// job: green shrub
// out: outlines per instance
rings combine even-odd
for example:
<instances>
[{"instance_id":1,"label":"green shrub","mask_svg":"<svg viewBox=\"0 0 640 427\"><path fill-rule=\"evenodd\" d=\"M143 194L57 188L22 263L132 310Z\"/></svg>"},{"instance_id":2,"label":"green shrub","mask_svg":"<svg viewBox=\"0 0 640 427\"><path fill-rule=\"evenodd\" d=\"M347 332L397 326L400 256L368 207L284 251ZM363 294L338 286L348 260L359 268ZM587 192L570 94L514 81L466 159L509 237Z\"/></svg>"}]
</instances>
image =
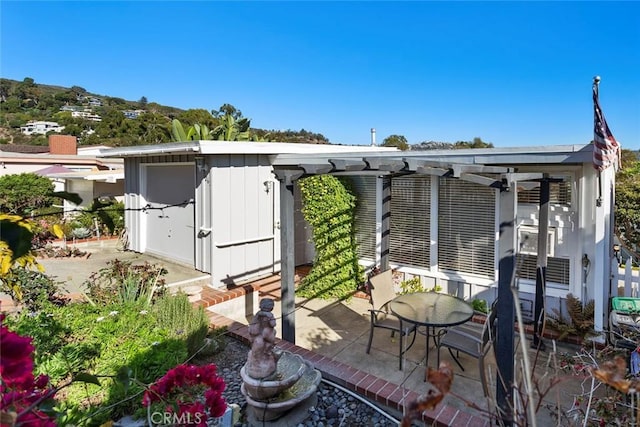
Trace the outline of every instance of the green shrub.
<instances>
[{"instance_id":1,"label":"green shrub","mask_svg":"<svg viewBox=\"0 0 640 427\"><path fill-rule=\"evenodd\" d=\"M168 274L167 270L163 267L146 262L141 265L133 265L132 262L116 260L107 262L107 266L92 274L83 284L90 300L96 304L105 305L116 303L135 303L140 302L148 305L153 301L164 294L165 279L161 276Z\"/></svg>"},{"instance_id":2,"label":"green shrub","mask_svg":"<svg viewBox=\"0 0 640 427\"><path fill-rule=\"evenodd\" d=\"M24 312L7 316L5 319L6 326L11 330L23 336L28 336L33 339L32 343L35 349L34 354L34 361L36 368L53 355L66 343L68 337L71 333L71 328L61 322L59 317L52 315L50 311L43 310L36 314ZM37 373L46 373L39 370Z\"/></svg>"},{"instance_id":3,"label":"green shrub","mask_svg":"<svg viewBox=\"0 0 640 427\"><path fill-rule=\"evenodd\" d=\"M486 300L476 299L472 299L472 304L473 310L479 312L487 314L489 312Z\"/></svg>"},{"instance_id":4,"label":"green shrub","mask_svg":"<svg viewBox=\"0 0 640 427\"><path fill-rule=\"evenodd\" d=\"M38 175L34 173L24 173L20 174L11 174L0 177L0 204L3 212L25 216L41 208L49 207L55 202L54 191L54 185L50 179Z\"/></svg>"},{"instance_id":5,"label":"green shrub","mask_svg":"<svg viewBox=\"0 0 640 427\"><path fill-rule=\"evenodd\" d=\"M419 292L438 292L442 291L442 286L436 285L432 288L427 288L423 286L421 280L419 276L414 276L413 278L400 282L400 294L403 294Z\"/></svg>"},{"instance_id":6,"label":"green shrub","mask_svg":"<svg viewBox=\"0 0 640 427\"><path fill-rule=\"evenodd\" d=\"M34 237L32 240L32 249L37 249L45 247L49 243L58 238L52 233L53 226L57 225L61 226L63 222L62 208L51 206L52 207L42 208L37 211L39 216L35 222L34 233Z\"/></svg>"},{"instance_id":7,"label":"green shrub","mask_svg":"<svg viewBox=\"0 0 640 427\"><path fill-rule=\"evenodd\" d=\"M186 294L180 292L174 295L168 294L162 297L153 307L159 322L169 330L170 334L173 338L186 340L187 348L190 356L202 349L205 344L209 329L209 320L203 307L194 307Z\"/></svg>"},{"instance_id":8,"label":"green shrub","mask_svg":"<svg viewBox=\"0 0 640 427\"><path fill-rule=\"evenodd\" d=\"M80 212L76 213L73 219L74 223L79 227L83 228L87 228L89 229L94 227L94 219L95 217L93 213L87 210L83 210Z\"/></svg>"},{"instance_id":9,"label":"green shrub","mask_svg":"<svg viewBox=\"0 0 640 427\"><path fill-rule=\"evenodd\" d=\"M2 278L2 290L8 294L14 301L23 304L28 311L34 312L39 310L48 302L63 303L64 299L58 294L62 289L62 282L56 281L48 275L37 270L32 270L15 264Z\"/></svg>"},{"instance_id":10,"label":"green shrub","mask_svg":"<svg viewBox=\"0 0 640 427\"><path fill-rule=\"evenodd\" d=\"M566 308L568 317L565 317L561 311L554 308L551 315L547 316L546 323L549 328L556 331L560 334L559 340L565 339L569 335L575 335L584 340L597 335L594 329L594 318L595 304L594 300L590 300L584 304L576 297L570 293L566 297Z\"/></svg>"},{"instance_id":11,"label":"green shrub","mask_svg":"<svg viewBox=\"0 0 640 427\"><path fill-rule=\"evenodd\" d=\"M106 235L116 235L124 226L124 203L115 201L102 202L96 198L88 208L77 215L74 219L80 223L84 228L95 229L96 221L100 227L101 234Z\"/></svg>"},{"instance_id":12,"label":"green shrub","mask_svg":"<svg viewBox=\"0 0 640 427\"><path fill-rule=\"evenodd\" d=\"M403 294L419 292L424 292L425 290L422 285L421 280L419 276L416 276L410 279L405 280L400 283L400 294Z\"/></svg>"},{"instance_id":13,"label":"green shrub","mask_svg":"<svg viewBox=\"0 0 640 427\"><path fill-rule=\"evenodd\" d=\"M101 208L98 210L97 214L101 222L112 236L118 234L124 227L124 202L113 201L115 202L103 203Z\"/></svg>"}]
</instances>

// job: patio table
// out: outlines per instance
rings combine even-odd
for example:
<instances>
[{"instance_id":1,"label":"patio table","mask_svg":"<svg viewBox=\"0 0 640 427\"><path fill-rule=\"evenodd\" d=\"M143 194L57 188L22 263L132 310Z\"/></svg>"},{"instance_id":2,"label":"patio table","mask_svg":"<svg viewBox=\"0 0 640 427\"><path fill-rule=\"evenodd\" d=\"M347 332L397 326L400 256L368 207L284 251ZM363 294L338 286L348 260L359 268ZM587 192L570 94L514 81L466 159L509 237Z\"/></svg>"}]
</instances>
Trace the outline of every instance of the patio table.
<instances>
[{"instance_id":1,"label":"patio table","mask_svg":"<svg viewBox=\"0 0 640 427\"><path fill-rule=\"evenodd\" d=\"M429 340L432 335L437 347L440 338L446 330L442 329L436 332L436 328L444 328L461 324L470 320L474 312L471 305L460 299L446 294L434 292L418 292L400 295L392 300L389 305L390 309L400 320L402 330L402 322L407 322L426 328L426 357L425 366L429 365Z\"/></svg>"}]
</instances>

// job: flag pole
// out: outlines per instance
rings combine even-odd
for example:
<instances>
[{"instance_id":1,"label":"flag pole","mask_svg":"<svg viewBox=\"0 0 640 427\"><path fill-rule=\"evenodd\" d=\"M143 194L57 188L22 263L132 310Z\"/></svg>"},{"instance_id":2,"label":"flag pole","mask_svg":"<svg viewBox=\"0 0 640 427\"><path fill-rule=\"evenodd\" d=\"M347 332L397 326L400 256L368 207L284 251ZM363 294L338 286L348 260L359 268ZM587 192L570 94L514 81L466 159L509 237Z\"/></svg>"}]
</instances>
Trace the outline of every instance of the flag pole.
<instances>
[{"instance_id":1,"label":"flag pole","mask_svg":"<svg viewBox=\"0 0 640 427\"><path fill-rule=\"evenodd\" d=\"M596 199L596 206L599 207L602 205L602 171L598 169L598 195ZM599 100L599 85L601 78L597 75L593 77L593 91L595 99L593 100ZM597 143L594 141L594 145Z\"/></svg>"}]
</instances>

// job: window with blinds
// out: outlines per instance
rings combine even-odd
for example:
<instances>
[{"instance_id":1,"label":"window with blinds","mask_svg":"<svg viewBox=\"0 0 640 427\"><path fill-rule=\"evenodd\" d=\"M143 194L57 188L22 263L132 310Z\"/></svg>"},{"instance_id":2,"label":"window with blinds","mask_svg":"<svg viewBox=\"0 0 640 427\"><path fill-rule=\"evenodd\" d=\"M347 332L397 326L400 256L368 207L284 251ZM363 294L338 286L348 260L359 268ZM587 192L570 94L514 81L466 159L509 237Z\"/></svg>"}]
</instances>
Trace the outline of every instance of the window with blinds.
<instances>
[{"instance_id":1,"label":"window with blinds","mask_svg":"<svg viewBox=\"0 0 640 427\"><path fill-rule=\"evenodd\" d=\"M363 259L371 260L375 260L376 248L376 176L352 176L348 178L352 185L353 190L357 198L356 204L355 223L355 232L356 242L358 246L358 256Z\"/></svg>"},{"instance_id":2,"label":"window with blinds","mask_svg":"<svg viewBox=\"0 0 640 427\"><path fill-rule=\"evenodd\" d=\"M425 268L430 268L430 203L431 188L429 176L421 176L413 175L404 177L392 178L391 183L390 249L389 260L393 263L409 266Z\"/></svg>"},{"instance_id":3,"label":"window with blinds","mask_svg":"<svg viewBox=\"0 0 640 427\"><path fill-rule=\"evenodd\" d=\"M546 281L568 286L569 286L570 264L570 260L565 258L547 257ZM521 254L517 254L516 260L517 274L519 278L536 281L537 255Z\"/></svg>"},{"instance_id":4,"label":"window with blinds","mask_svg":"<svg viewBox=\"0 0 640 427\"><path fill-rule=\"evenodd\" d=\"M451 178L440 178L439 183L438 254L439 269L479 275L491 278L495 276L494 258L495 248L495 212L496 194L494 189L477 184Z\"/></svg>"},{"instance_id":5,"label":"window with blinds","mask_svg":"<svg viewBox=\"0 0 640 427\"><path fill-rule=\"evenodd\" d=\"M572 178L568 176L554 177L556 178L562 178L563 182L554 182L550 183L550 203L563 206L571 207L571 182ZM529 190L518 190L518 204L532 204L539 205L540 201L540 187Z\"/></svg>"}]
</instances>

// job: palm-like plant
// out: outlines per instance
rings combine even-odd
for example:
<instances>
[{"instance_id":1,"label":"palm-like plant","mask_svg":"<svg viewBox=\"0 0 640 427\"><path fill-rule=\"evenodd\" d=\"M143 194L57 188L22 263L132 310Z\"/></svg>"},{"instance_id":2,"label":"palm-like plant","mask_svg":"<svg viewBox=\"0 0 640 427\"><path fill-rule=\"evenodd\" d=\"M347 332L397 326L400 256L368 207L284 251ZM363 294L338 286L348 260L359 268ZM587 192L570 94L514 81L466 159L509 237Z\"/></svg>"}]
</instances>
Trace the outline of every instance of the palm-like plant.
<instances>
[{"instance_id":1,"label":"palm-like plant","mask_svg":"<svg viewBox=\"0 0 640 427\"><path fill-rule=\"evenodd\" d=\"M241 141L263 141L269 138L269 133L261 137L257 135L251 135L251 119L242 117L240 112L231 106L224 108L226 104L214 115L219 124L211 131L207 125L197 123L189 127L186 132L184 127L178 119L173 119L172 123L171 132L172 141L177 142L195 140ZM220 113L224 110L224 114Z\"/></svg>"},{"instance_id":2,"label":"palm-like plant","mask_svg":"<svg viewBox=\"0 0 640 427\"><path fill-rule=\"evenodd\" d=\"M212 140L213 136L210 131L207 125L195 123L192 127L191 125L186 133L182 124L177 118L172 121L172 126L171 135L174 142L194 140Z\"/></svg>"},{"instance_id":3,"label":"palm-like plant","mask_svg":"<svg viewBox=\"0 0 640 427\"><path fill-rule=\"evenodd\" d=\"M207 125L203 124L201 125L197 123L190 127L187 133L187 139L200 140L211 140L212 136L209 129Z\"/></svg>"},{"instance_id":4,"label":"palm-like plant","mask_svg":"<svg viewBox=\"0 0 640 427\"><path fill-rule=\"evenodd\" d=\"M172 120L172 124L171 133L172 141L177 142L183 141L187 141L186 133L185 132L183 127L181 123L178 119L174 119Z\"/></svg>"},{"instance_id":5,"label":"palm-like plant","mask_svg":"<svg viewBox=\"0 0 640 427\"><path fill-rule=\"evenodd\" d=\"M240 118L236 120L231 114L228 113L220 118L220 123L213 131L213 135L216 140L231 141L250 141L250 119L246 118Z\"/></svg>"}]
</instances>

